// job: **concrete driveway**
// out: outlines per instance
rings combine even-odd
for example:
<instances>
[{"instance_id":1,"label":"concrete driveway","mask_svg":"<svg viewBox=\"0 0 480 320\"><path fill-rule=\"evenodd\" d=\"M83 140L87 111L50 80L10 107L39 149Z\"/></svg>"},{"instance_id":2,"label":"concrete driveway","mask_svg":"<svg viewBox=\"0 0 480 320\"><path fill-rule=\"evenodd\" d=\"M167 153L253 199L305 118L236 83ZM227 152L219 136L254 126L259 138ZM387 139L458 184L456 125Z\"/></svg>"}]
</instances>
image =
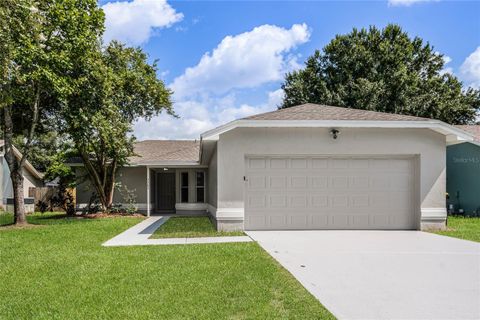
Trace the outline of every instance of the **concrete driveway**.
<instances>
[{"instance_id":1,"label":"concrete driveway","mask_svg":"<svg viewBox=\"0 0 480 320\"><path fill-rule=\"evenodd\" d=\"M417 231L251 231L247 233L287 269L326 307L336 316L341 319L480 319L480 243L471 242Z\"/></svg>"}]
</instances>

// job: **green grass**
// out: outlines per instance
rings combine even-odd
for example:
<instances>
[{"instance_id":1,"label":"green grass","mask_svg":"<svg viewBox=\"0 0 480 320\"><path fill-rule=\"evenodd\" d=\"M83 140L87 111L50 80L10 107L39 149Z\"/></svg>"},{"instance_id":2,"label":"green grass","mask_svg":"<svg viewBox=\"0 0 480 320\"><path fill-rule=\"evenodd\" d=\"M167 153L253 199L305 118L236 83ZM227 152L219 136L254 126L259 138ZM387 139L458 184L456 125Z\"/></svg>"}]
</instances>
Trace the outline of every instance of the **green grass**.
<instances>
[{"instance_id":1,"label":"green grass","mask_svg":"<svg viewBox=\"0 0 480 320\"><path fill-rule=\"evenodd\" d=\"M157 229L151 238L180 238L203 237L232 236L241 236L245 234L241 231L233 232L225 232L217 231L208 217L172 217L158 229Z\"/></svg>"},{"instance_id":2,"label":"green grass","mask_svg":"<svg viewBox=\"0 0 480 320\"><path fill-rule=\"evenodd\" d=\"M51 214L29 216L30 222L44 226L18 229L7 226L0 229L0 319L156 319L332 319L332 315L289 274L255 243L243 243L163 246L101 247L102 243L139 222L140 218L80 219L62 218Z\"/></svg>"},{"instance_id":3,"label":"green grass","mask_svg":"<svg viewBox=\"0 0 480 320\"><path fill-rule=\"evenodd\" d=\"M446 231L435 231L435 233L442 235L473 241L480 242L480 218L478 217L448 216L447 229Z\"/></svg>"}]
</instances>

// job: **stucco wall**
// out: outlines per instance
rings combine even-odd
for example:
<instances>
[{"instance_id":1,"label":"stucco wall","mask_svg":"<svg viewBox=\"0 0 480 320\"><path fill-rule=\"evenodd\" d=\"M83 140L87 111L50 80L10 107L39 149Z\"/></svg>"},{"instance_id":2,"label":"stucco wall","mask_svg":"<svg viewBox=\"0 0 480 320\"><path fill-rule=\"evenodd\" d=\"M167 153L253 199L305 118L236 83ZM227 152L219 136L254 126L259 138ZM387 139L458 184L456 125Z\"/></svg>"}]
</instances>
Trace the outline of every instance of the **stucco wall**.
<instances>
[{"instance_id":1,"label":"stucco wall","mask_svg":"<svg viewBox=\"0 0 480 320\"><path fill-rule=\"evenodd\" d=\"M217 199L218 195L217 186L217 169L218 171L217 164L217 148L214 149L209 165L208 186L209 191L208 194L208 203L212 206L216 208L217 206Z\"/></svg>"},{"instance_id":2,"label":"stucco wall","mask_svg":"<svg viewBox=\"0 0 480 320\"><path fill-rule=\"evenodd\" d=\"M419 205L422 209L422 219L444 219L445 213L445 191L446 187L445 152L445 136L428 129L369 129L341 128L338 140L333 140L327 128L238 128L221 135L217 146L218 156L218 193L217 216L243 216L245 160L245 155L278 155L282 154L299 155L304 154L327 155L418 155Z\"/></svg>"},{"instance_id":3,"label":"stucco wall","mask_svg":"<svg viewBox=\"0 0 480 320\"><path fill-rule=\"evenodd\" d=\"M147 191L146 181L147 171L146 167L129 167L125 168L119 168L117 175L117 182L119 182L130 190L135 190L137 195L137 202L140 207L146 207L147 199ZM77 204L87 204L94 190L87 178L86 181L77 186ZM114 203L124 203L123 197L121 193L115 190L114 195ZM84 176L85 172L83 168L77 168L76 171L77 176Z\"/></svg>"},{"instance_id":4,"label":"stucco wall","mask_svg":"<svg viewBox=\"0 0 480 320\"><path fill-rule=\"evenodd\" d=\"M466 214L473 214L480 206L480 146L470 143L461 143L463 144L454 145L447 147L447 191L450 196L449 203L453 204L455 212L458 212L458 209L462 208Z\"/></svg>"}]
</instances>

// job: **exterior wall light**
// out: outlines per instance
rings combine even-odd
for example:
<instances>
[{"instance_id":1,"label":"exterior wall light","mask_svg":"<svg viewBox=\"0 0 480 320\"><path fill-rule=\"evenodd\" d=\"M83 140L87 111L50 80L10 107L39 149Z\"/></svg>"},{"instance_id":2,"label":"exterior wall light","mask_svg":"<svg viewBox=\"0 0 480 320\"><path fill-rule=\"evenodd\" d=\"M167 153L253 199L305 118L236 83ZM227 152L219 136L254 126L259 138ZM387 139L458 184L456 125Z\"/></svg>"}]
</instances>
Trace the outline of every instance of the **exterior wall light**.
<instances>
[{"instance_id":1,"label":"exterior wall light","mask_svg":"<svg viewBox=\"0 0 480 320\"><path fill-rule=\"evenodd\" d=\"M332 136L334 140L338 138L338 136L340 133L341 132L337 129L332 129L331 128L330 133Z\"/></svg>"}]
</instances>

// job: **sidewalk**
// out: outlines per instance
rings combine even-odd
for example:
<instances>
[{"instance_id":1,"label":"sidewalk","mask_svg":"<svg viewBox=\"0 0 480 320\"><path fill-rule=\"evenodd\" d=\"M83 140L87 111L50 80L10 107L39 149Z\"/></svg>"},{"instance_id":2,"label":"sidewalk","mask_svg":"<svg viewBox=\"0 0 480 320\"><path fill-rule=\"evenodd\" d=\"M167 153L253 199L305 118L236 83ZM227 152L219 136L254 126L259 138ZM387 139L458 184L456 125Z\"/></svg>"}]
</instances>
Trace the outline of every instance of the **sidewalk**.
<instances>
[{"instance_id":1,"label":"sidewalk","mask_svg":"<svg viewBox=\"0 0 480 320\"><path fill-rule=\"evenodd\" d=\"M102 246L110 247L111 246L124 246L147 245L164 245L189 244L225 243L240 242L249 242L254 241L248 236L238 236L216 237L184 238L149 239L154 232L169 219L169 217L159 216L151 217L141 222L102 244Z\"/></svg>"}]
</instances>

